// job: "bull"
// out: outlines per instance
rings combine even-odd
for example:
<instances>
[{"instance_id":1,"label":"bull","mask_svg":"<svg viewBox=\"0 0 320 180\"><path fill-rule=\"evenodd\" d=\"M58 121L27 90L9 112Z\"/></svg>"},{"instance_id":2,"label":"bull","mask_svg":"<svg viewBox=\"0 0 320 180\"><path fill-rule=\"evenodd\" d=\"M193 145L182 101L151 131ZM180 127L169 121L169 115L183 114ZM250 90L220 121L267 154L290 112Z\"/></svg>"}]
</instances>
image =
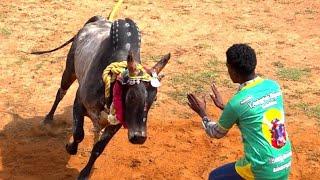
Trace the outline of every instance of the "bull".
<instances>
[{"instance_id":1,"label":"bull","mask_svg":"<svg viewBox=\"0 0 320 180\"><path fill-rule=\"evenodd\" d=\"M101 154L108 143L123 125L121 124L110 124L103 127L100 122L102 118L101 114L106 108L104 107L110 107L112 97L106 98L105 93L105 84L102 78L103 71L110 64L116 62L128 61L127 68L130 74L135 74L136 68L136 64L141 64L140 54L141 36L138 28L135 22L129 18L121 19L112 22L100 16L91 17L74 37L59 47L52 50L34 52L31 54L42 54L55 51L73 42L67 56L65 69L62 76L60 87L56 94L55 100L50 111L42 122L46 124L52 123L55 111L59 103L63 98L69 88L76 79L79 84L73 106L73 136L72 141L66 144L66 151L73 156L77 153L78 145L84 138L84 130L83 125L85 116L89 117L92 121L96 131L101 133L100 138L94 144L89 160L86 165L79 174L78 179L87 179L96 160ZM121 103L123 106L123 111L124 121L128 129L128 138L131 143L136 144L142 144L146 141L147 135L146 127L148 112L152 104L155 100L158 86L152 86L150 82L142 82L138 83L125 84L121 83L122 94ZM150 69L146 68L146 72L158 75L168 62L170 58L170 53L165 55Z\"/></svg>"}]
</instances>

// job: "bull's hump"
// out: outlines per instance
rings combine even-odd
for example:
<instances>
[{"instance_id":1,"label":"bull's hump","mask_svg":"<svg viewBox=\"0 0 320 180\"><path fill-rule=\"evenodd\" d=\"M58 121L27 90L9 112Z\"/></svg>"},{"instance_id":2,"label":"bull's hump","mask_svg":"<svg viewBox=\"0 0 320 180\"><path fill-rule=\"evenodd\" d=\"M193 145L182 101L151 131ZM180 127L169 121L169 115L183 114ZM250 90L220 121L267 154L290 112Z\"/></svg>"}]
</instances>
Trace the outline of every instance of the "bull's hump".
<instances>
[{"instance_id":1,"label":"bull's hump","mask_svg":"<svg viewBox=\"0 0 320 180\"><path fill-rule=\"evenodd\" d=\"M131 50L135 51L139 49L140 49L141 39L141 37L139 29L135 23L130 19L119 19L115 21L114 21L111 27L111 29L110 36L112 41L113 47L113 53L116 53L121 51L125 51L129 52Z\"/></svg>"},{"instance_id":2,"label":"bull's hump","mask_svg":"<svg viewBox=\"0 0 320 180\"><path fill-rule=\"evenodd\" d=\"M84 26L83 30L78 34L79 41L81 41L91 36L94 36L94 38L89 38L92 39L104 39L109 36L111 25L112 23L108 21L98 21L96 22L90 23Z\"/></svg>"}]
</instances>

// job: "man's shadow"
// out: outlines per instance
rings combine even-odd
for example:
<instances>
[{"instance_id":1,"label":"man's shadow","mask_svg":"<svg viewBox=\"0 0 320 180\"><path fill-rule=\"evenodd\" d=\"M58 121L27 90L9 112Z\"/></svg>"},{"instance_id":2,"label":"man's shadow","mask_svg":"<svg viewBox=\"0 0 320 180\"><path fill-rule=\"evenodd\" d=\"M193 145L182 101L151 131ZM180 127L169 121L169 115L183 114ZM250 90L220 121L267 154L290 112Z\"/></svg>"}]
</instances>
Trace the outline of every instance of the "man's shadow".
<instances>
[{"instance_id":1,"label":"man's shadow","mask_svg":"<svg viewBox=\"0 0 320 180\"><path fill-rule=\"evenodd\" d=\"M0 133L0 146L2 166L2 171L0 171L0 179L75 179L79 173L78 169L71 168L68 163L70 156L65 149L65 145L68 141L71 134L71 124L72 120L71 111L71 106L65 108L63 114L55 114L52 125L40 125L40 123L45 117L39 116L24 119L19 114L7 113L11 115L12 121L6 125Z\"/></svg>"}]
</instances>

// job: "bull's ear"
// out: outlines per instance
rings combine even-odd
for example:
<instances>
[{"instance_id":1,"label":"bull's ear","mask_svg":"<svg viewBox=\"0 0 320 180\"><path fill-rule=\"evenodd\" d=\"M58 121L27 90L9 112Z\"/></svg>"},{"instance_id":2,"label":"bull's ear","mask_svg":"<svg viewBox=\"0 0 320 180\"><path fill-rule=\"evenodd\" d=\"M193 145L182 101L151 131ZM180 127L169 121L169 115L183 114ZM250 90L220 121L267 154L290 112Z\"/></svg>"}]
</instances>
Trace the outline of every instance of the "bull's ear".
<instances>
[{"instance_id":1,"label":"bull's ear","mask_svg":"<svg viewBox=\"0 0 320 180\"><path fill-rule=\"evenodd\" d=\"M135 76L136 72L136 63L133 58L133 53L130 51L127 58L127 68L129 72L130 77L131 76Z\"/></svg>"},{"instance_id":2,"label":"bull's ear","mask_svg":"<svg viewBox=\"0 0 320 180\"><path fill-rule=\"evenodd\" d=\"M169 53L165 55L164 55L159 62L158 62L154 65L152 69L158 74L159 74L164 67L165 67L169 60L171 56L171 54Z\"/></svg>"}]
</instances>

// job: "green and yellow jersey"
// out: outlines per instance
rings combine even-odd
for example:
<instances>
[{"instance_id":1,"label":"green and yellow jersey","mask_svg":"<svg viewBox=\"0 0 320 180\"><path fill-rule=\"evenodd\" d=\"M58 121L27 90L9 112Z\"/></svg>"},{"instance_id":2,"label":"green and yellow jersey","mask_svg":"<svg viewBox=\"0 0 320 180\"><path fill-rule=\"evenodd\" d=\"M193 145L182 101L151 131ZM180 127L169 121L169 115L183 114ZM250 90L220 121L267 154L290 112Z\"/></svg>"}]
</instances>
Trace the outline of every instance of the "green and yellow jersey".
<instances>
[{"instance_id":1,"label":"green and yellow jersey","mask_svg":"<svg viewBox=\"0 0 320 180\"><path fill-rule=\"evenodd\" d=\"M245 156L236 162L236 170L244 179L287 179L290 171L292 154L291 149L291 145L284 124L285 120L283 100L283 96L280 87L275 81L264 79L258 77L240 86L239 90L226 105L220 118L215 128L223 132L227 132L234 124L237 124L241 132L243 141Z\"/></svg>"}]
</instances>

